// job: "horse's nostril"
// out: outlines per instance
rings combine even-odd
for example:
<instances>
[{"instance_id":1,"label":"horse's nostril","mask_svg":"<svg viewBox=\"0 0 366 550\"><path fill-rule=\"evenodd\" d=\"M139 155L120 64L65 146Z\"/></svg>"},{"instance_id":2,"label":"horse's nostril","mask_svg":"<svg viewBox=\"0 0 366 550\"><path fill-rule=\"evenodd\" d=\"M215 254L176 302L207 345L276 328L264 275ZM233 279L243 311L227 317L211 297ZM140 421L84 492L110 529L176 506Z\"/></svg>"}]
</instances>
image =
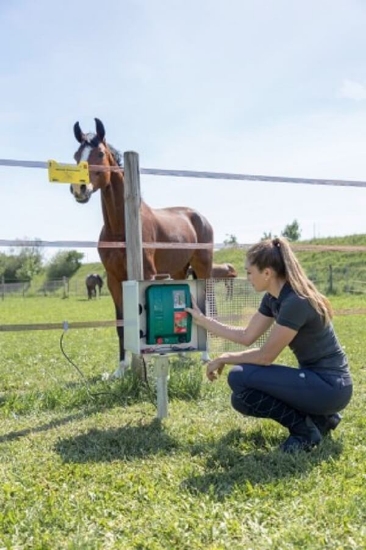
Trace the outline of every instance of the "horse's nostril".
<instances>
[{"instance_id":1,"label":"horse's nostril","mask_svg":"<svg viewBox=\"0 0 366 550\"><path fill-rule=\"evenodd\" d=\"M82 184L84 185L81 185L80 189L83 194L86 190L86 185Z\"/></svg>"}]
</instances>

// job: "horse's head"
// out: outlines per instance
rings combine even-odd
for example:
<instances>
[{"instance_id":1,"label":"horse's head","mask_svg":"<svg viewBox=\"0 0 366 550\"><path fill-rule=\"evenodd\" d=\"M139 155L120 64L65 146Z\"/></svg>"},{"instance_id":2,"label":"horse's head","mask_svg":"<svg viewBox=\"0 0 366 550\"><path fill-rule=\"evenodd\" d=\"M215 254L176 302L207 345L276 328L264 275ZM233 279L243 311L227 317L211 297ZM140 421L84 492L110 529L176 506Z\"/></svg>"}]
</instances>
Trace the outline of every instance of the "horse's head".
<instances>
[{"instance_id":1,"label":"horse's head","mask_svg":"<svg viewBox=\"0 0 366 550\"><path fill-rule=\"evenodd\" d=\"M101 166L101 171L90 171L90 183L81 185L73 184L70 187L70 191L78 202L83 203L88 202L93 192L104 188L110 184L111 180L111 172L108 167L120 164L120 156L118 152L106 142L104 125L99 119L95 118L96 128L96 133L83 133L77 121L74 126L74 135L80 145L74 156L75 162L87 161L89 165L97 166Z\"/></svg>"}]
</instances>

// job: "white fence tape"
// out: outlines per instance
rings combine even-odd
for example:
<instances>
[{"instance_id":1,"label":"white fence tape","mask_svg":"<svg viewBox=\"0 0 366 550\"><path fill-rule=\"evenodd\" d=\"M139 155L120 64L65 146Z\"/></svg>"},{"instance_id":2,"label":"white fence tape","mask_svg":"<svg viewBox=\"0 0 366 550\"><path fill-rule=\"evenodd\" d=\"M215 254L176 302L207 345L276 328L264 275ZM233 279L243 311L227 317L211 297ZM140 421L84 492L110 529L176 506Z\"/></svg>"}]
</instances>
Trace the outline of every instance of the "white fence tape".
<instances>
[{"instance_id":1,"label":"white fence tape","mask_svg":"<svg viewBox=\"0 0 366 550\"><path fill-rule=\"evenodd\" d=\"M327 179L302 178L281 176L254 175L200 171L182 170L155 169L151 168L140 168L140 173L145 175L166 176L192 178L230 180L255 181L278 183L308 184L319 185L357 187L366 187L366 181ZM48 168L48 162L5 159L0 159L0 166L11 167L36 168L40 168L44 169ZM89 171L101 171L101 166L89 165ZM115 167L114 171L123 170L119 167ZM105 170L113 170L113 168L109 167Z\"/></svg>"}]
</instances>

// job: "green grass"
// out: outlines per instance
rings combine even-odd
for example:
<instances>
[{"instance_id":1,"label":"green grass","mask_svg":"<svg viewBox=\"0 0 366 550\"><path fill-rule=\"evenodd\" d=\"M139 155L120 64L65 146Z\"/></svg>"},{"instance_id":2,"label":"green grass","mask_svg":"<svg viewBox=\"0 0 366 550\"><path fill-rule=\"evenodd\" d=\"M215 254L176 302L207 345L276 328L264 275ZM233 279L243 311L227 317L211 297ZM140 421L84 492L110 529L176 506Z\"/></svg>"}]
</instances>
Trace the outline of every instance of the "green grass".
<instances>
[{"instance_id":1,"label":"green grass","mask_svg":"<svg viewBox=\"0 0 366 550\"><path fill-rule=\"evenodd\" d=\"M364 395L366 386L366 362L363 355L366 315L336 315L335 326L349 357L355 382L355 393L338 430L313 453L300 453L297 457L282 455L277 448L286 436L284 429L270 421L242 418L231 409L229 391L224 376L215 384L207 383L197 357L171 365L169 417L160 422L156 417L154 376L148 367L149 387L144 386L130 374L124 380L104 382L101 374L113 371L117 364L117 337L113 328L70 330L63 337L64 350L81 370L84 377L66 360L60 349L61 330L0 333L0 454L0 548L42 550L46 549L233 550L242 549L265 550L309 549L354 550L366 547L366 500ZM45 298L12 298L0 302L0 323L51 322L113 319L113 305L109 296L100 300ZM336 311L366 307L366 297L331 297ZM294 363L291 354L286 351L281 359Z\"/></svg>"}]
</instances>

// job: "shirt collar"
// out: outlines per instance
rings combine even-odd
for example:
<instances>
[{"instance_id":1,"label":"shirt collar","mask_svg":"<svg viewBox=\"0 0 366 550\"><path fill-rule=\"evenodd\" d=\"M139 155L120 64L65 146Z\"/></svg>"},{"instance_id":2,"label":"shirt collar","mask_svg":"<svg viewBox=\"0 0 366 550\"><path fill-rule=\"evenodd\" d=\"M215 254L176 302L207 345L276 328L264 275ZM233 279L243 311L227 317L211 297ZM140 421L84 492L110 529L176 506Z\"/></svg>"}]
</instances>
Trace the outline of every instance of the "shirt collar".
<instances>
[{"instance_id":1,"label":"shirt collar","mask_svg":"<svg viewBox=\"0 0 366 550\"><path fill-rule=\"evenodd\" d=\"M278 297L277 298L269 293L270 297L278 302L281 302L292 290L292 289L291 285L287 282L285 282L285 283L281 289L281 290Z\"/></svg>"}]
</instances>

